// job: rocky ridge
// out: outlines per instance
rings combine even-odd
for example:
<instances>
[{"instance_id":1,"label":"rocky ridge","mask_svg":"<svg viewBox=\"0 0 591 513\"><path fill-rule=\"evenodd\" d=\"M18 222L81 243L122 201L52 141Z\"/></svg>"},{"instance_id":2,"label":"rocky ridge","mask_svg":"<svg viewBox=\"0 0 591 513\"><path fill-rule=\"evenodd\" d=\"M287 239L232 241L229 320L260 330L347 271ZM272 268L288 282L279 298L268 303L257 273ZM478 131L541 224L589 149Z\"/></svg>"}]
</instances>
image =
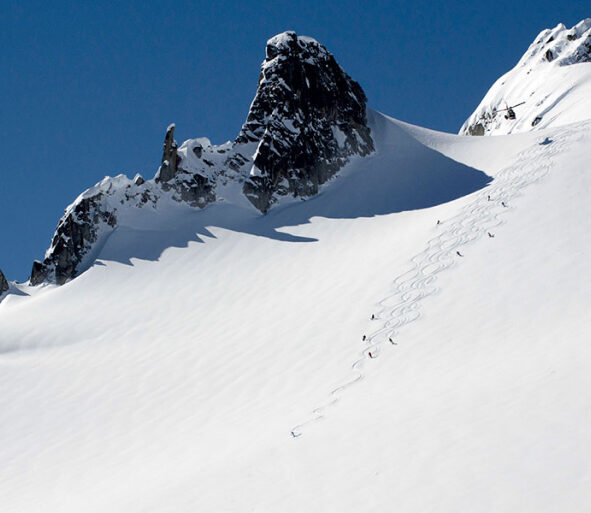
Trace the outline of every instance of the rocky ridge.
<instances>
[{"instance_id":1,"label":"rocky ridge","mask_svg":"<svg viewBox=\"0 0 591 513\"><path fill-rule=\"evenodd\" d=\"M30 281L34 286L48 281L60 285L80 274L91 264L106 237L119 225L121 214L130 209L157 208L159 203L170 201L201 208L224 198L225 190L238 188L255 208L264 214L283 197L305 198L317 194L320 186L336 174L354 156L366 156L375 150L366 118L366 97L361 87L346 74L325 47L313 39L288 31L268 40L257 91L246 120L235 141L215 146L207 138L189 139L179 146L174 137L175 125L171 124L167 129L164 142L162 160L154 179L146 180L137 174L133 181L122 175L106 178L79 196L65 211L43 261L34 261Z\"/></svg>"}]
</instances>

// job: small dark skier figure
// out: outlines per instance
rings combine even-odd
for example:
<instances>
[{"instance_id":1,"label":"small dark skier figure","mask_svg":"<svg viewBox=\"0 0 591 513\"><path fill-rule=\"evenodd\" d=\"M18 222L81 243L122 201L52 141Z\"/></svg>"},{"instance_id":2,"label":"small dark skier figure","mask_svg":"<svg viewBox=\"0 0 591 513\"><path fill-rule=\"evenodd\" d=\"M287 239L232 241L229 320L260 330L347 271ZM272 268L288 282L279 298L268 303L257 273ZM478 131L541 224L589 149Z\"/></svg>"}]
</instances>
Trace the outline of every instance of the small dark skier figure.
<instances>
[{"instance_id":1,"label":"small dark skier figure","mask_svg":"<svg viewBox=\"0 0 591 513\"><path fill-rule=\"evenodd\" d=\"M441 224L441 221L439 220L438 219L436 224L439 225Z\"/></svg>"},{"instance_id":2,"label":"small dark skier figure","mask_svg":"<svg viewBox=\"0 0 591 513\"><path fill-rule=\"evenodd\" d=\"M493 238L496 236L490 232L487 232L489 238Z\"/></svg>"},{"instance_id":3,"label":"small dark skier figure","mask_svg":"<svg viewBox=\"0 0 591 513\"><path fill-rule=\"evenodd\" d=\"M501 201L502 206L506 208L507 206L503 200L502 203Z\"/></svg>"},{"instance_id":4,"label":"small dark skier figure","mask_svg":"<svg viewBox=\"0 0 591 513\"><path fill-rule=\"evenodd\" d=\"M491 201L491 198L489 194L487 197L487 201Z\"/></svg>"},{"instance_id":5,"label":"small dark skier figure","mask_svg":"<svg viewBox=\"0 0 591 513\"><path fill-rule=\"evenodd\" d=\"M367 337L365 336L367 335L363 335L362 337L362 341L365 341Z\"/></svg>"},{"instance_id":6,"label":"small dark skier figure","mask_svg":"<svg viewBox=\"0 0 591 513\"><path fill-rule=\"evenodd\" d=\"M369 352L368 353L369 358L373 359L377 357L371 354L373 353Z\"/></svg>"},{"instance_id":7,"label":"small dark skier figure","mask_svg":"<svg viewBox=\"0 0 591 513\"><path fill-rule=\"evenodd\" d=\"M375 320L375 315L373 314L372 313L371 320Z\"/></svg>"},{"instance_id":8,"label":"small dark skier figure","mask_svg":"<svg viewBox=\"0 0 591 513\"><path fill-rule=\"evenodd\" d=\"M456 251L456 253L459 257L463 257L463 255L459 252L461 251Z\"/></svg>"},{"instance_id":9,"label":"small dark skier figure","mask_svg":"<svg viewBox=\"0 0 591 513\"><path fill-rule=\"evenodd\" d=\"M396 345L396 341L395 343L391 337L389 337L388 341L389 339L389 341L392 345Z\"/></svg>"},{"instance_id":10,"label":"small dark skier figure","mask_svg":"<svg viewBox=\"0 0 591 513\"><path fill-rule=\"evenodd\" d=\"M293 431L291 431L291 434L293 438L297 438L297 437L301 436L301 434L297 434Z\"/></svg>"}]
</instances>

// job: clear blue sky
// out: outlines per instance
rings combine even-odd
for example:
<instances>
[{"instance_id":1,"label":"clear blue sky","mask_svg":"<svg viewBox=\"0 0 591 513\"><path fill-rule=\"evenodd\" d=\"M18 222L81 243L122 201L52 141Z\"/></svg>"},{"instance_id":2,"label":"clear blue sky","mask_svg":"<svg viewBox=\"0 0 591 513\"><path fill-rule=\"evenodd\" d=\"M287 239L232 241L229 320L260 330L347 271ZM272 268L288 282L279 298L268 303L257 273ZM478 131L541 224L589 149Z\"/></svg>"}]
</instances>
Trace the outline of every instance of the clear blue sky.
<instances>
[{"instance_id":1,"label":"clear blue sky","mask_svg":"<svg viewBox=\"0 0 591 513\"><path fill-rule=\"evenodd\" d=\"M14 2L3 0L0 20L1 176L0 185L0 267L10 279L26 280L34 258L42 259L63 209L81 192L107 175L140 173L151 178L158 167L165 128L171 122L177 122L177 140L207 135L215 144L235 137L246 115L256 87L266 39L287 29L316 38L334 53L341 65L365 90L371 107L408 122L455 133L496 78L513 66L540 30L562 22L569 26L591 15L588 2L531 0L486 2L456 0L403 2L389 1L289 1L139 2Z\"/></svg>"}]
</instances>

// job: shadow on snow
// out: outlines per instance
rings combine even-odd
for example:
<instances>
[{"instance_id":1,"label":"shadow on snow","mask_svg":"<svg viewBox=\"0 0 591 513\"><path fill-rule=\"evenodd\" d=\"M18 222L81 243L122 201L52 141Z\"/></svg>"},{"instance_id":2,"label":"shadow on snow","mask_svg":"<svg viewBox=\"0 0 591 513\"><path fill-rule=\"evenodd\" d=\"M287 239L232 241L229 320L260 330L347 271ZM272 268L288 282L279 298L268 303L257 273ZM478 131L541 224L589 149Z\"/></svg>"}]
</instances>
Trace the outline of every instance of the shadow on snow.
<instances>
[{"instance_id":1,"label":"shadow on snow","mask_svg":"<svg viewBox=\"0 0 591 513\"><path fill-rule=\"evenodd\" d=\"M351 219L384 215L405 211L428 208L451 201L481 189L491 182L491 178L481 171L457 162L422 144L395 123L376 112L369 111L368 116L377 151L369 157L355 159L324 187L318 195L306 200L275 207L266 215L262 215L253 208L222 203L212 204L202 211L181 206L174 216L155 219L156 228L139 229L121 225L109 236L98 256L100 260L110 260L131 265L131 258L158 260L165 249L173 247L187 247L190 242L204 242L208 238L216 238L207 227L216 227L290 243L302 243L317 242L317 238L293 235L283 231L290 227L309 223L313 217L336 219Z\"/></svg>"}]
</instances>

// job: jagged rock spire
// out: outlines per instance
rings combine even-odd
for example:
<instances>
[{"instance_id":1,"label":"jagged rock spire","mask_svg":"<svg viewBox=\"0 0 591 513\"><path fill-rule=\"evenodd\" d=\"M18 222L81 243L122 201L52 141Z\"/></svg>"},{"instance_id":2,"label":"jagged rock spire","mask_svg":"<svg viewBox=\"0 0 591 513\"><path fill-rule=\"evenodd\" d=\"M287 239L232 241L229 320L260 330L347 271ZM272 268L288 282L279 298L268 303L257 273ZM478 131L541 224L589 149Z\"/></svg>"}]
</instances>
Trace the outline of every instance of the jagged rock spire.
<instances>
[{"instance_id":1,"label":"jagged rock spire","mask_svg":"<svg viewBox=\"0 0 591 513\"><path fill-rule=\"evenodd\" d=\"M274 37L267 42L265 59L263 63L257 91L246 121L236 140L237 144L258 142L250 176L244 187L244 193L259 210L266 212L279 195L308 196L316 194L319 186L331 177L354 155L364 156L375 150L366 119L366 97L361 87L346 74L326 48L313 39L288 31Z\"/></svg>"},{"instance_id":2,"label":"jagged rock spire","mask_svg":"<svg viewBox=\"0 0 591 513\"><path fill-rule=\"evenodd\" d=\"M178 165L178 144L174 138L175 124L173 123L168 126L165 137L163 148L163 154L161 164L156 176L156 181L167 182L171 180L177 173Z\"/></svg>"}]
</instances>

